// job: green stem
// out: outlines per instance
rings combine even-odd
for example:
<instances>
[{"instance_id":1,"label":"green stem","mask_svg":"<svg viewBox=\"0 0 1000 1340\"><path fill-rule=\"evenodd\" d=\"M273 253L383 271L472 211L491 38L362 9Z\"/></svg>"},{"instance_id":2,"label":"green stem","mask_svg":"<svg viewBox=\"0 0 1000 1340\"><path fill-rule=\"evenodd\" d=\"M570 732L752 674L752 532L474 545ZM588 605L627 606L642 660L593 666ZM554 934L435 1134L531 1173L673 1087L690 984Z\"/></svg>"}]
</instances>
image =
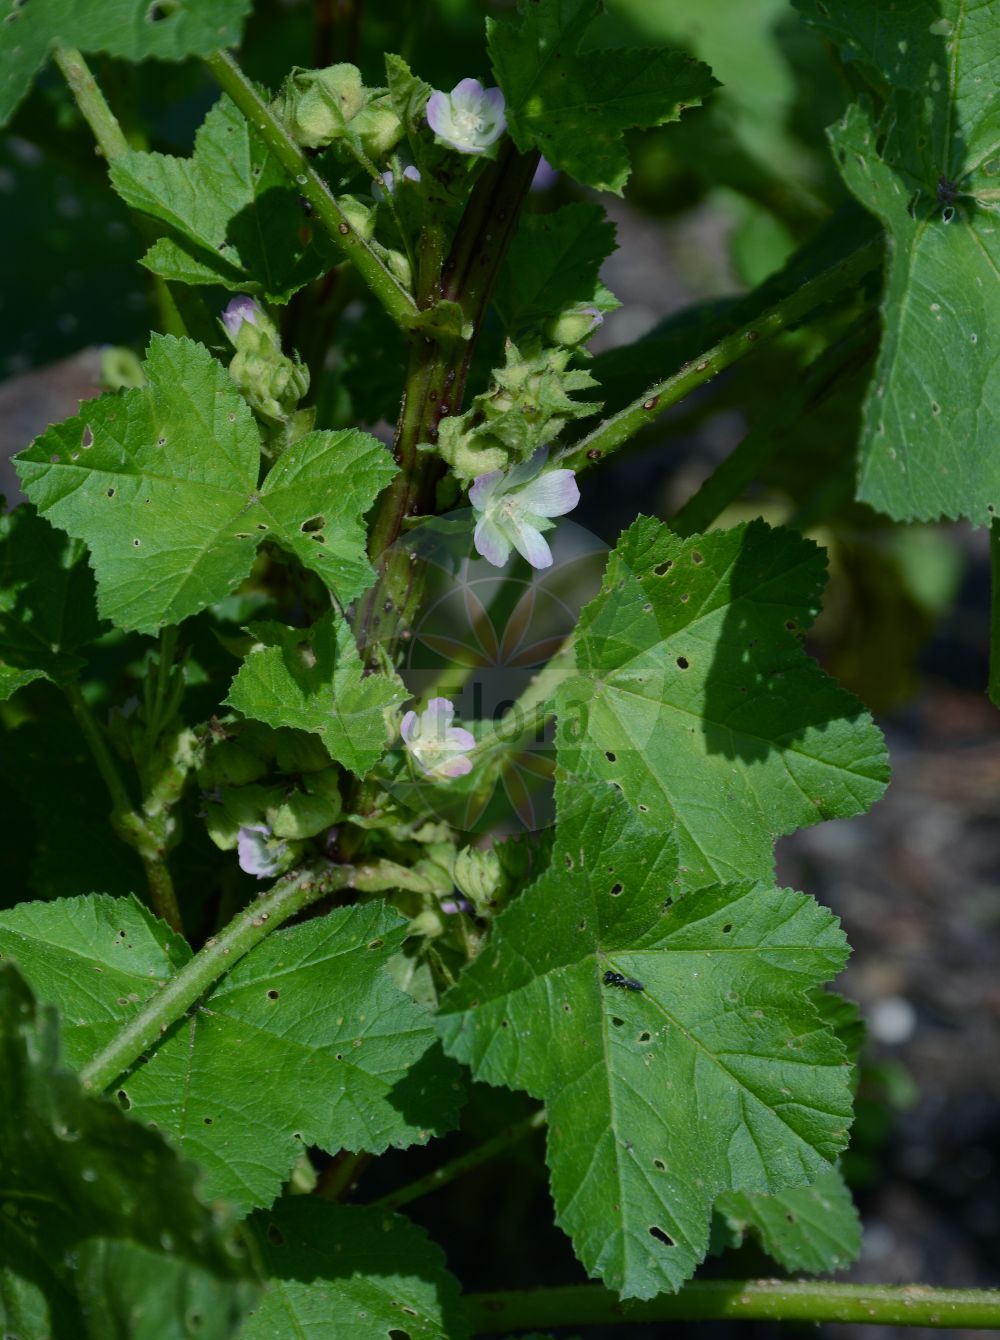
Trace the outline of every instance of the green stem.
<instances>
[{"instance_id":1,"label":"green stem","mask_svg":"<svg viewBox=\"0 0 1000 1340\"><path fill-rule=\"evenodd\" d=\"M102 154L108 162L130 151L130 145L117 119L111 110L88 65L79 51L70 47L55 48L53 58L64 77L81 113L91 129Z\"/></svg>"},{"instance_id":2,"label":"green stem","mask_svg":"<svg viewBox=\"0 0 1000 1340\"><path fill-rule=\"evenodd\" d=\"M844 381L867 367L878 340L873 313L868 311L848 330L843 338L822 352L805 371L793 391L776 406L775 411L754 427L709 476L697 491L668 522L676 534L686 537L706 531L728 506L742 496L747 487L800 424L803 414L819 407L843 385Z\"/></svg>"},{"instance_id":3,"label":"green stem","mask_svg":"<svg viewBox=\"0 0 1000 1340\"><path fill-rule=\"evenodd\" d=\"M469 339L434 340L419 331L413 334L402 410L393 447L399 472L381 496L370 535L369 555L380 567L379 579L361 602L354 626L364 649L379 640L391 647L411 615L416 596L413 567L406 553L390 553L406 518L430 507L432 486L440 464L432 453L418 451L420 444L436 444L441 419L460 412L473 351L495 282L516 227L522 205L537 164L538 154L521 155L510 143L478 179L466 207L449 256L443 257L443 233L434 223L422 230L417 291L423 310L441 297L459 304L470 332Z\"/></svg>"},{"instance_id":4,"label":"green stem","mask_svg":"<svg viewBox=\"0 0 1000 1340\"><path fill-rule=\"evenodd\" d=\"M64 693L74 717L89 748L112 801L113 814L129 812L133 810L132 802L116 761L102 730L86 702L78 684L71 683L64 686Z\"/></svg>"},{"instance_id":5,"label":"green stem","mask_svg":"<svg viewBox=\"0 0 1000 1340\"><path fill-rule=\"evenodd\" d=\"M245 955L295 913L324 896L350 885L353 869L321 863L288 874L236 916L220 935L210 940L163 988L155 992L127 1025L80 1070L81 1078L86 1087L103 1091L134 1064L182 1015Z\"/></svg>"},{"instance_id":6,"label":"green stem","mask_svg":"<svg viewBox=\"0 0 1000 1340\"><path fill-rule=\"evenodd\" d=\"M988 695L994 706L1000 707L1000 518L994 517L991 522L990 532L991 584L991 619L988 685Z\"/></svg>"},{"instance_id":7,"label":"green stem","mask_svg":"<svg viewBox=\"0 0 1000 1340\"><path fill-rule=\"evenodd\" d=\"M354 1190L364 1171L374 1156L367 1152L354 1153L343 1149L319 1176L314 1193L324 1199L336 1202L346 1200Z\"/></svg>"},{"instance_id":8,"label":"green stem","mask_svg":"<svg viewBox=\"0 0 1000 1340\"><path fill-rule=\"evenodd\" d=\"M73 47L57 47L53 54L54 60L64 77L82 115L92 130L100 152L108 163L130 151L132 147L82 54ZM203 334L209 323L202 299L193 293L181 297L160 276L152 275L151 279L159 316L159 325L164 332L183 336L193 330ZM135 220L140 235L146 245L151 245L160 234L154 223L141 215L136 215Z\"/></svg>"},{"instance_id":9,"label":"green stem","mask_svg":"<svg viewBox=\"0 0 1000 1340\"><path fill-rule=\"evenodd\" d=\"M1000 1290L935 1289L917 1285L893 1286L769 1280L765 1281L695 1281L674 1295L663 1295L648 1301L624 1301L598 1284L502 1293L474 1294L464 1299L473 1335L620 1323L715 1320L826 1322L899 1326L980 1329L1000 1328Z\"/></svg>"},{"instance_id":10,"label":"green stem","mask_svg":"<svg viewBox=\"0 0 1000 1340\"><path fill-rule=\"evenodd\" d=\"M338 205L326 182L315 170L301 149L228 52L217 51L204 59L206 64L220 86L236 105L294 182L298 190L311 206L315 217L350 260L374 295L393 319L401 326L411 326L419 313L413 298L375 252L360 235Z\"/></svg>"},{"instance_id":11,"label":"green stem","mask_svg":"<svg viewBox=\"0 0 1000 1340\"><path fill-rule=\"evenodd\" d=\"M110 819L112 827L118 837L139 854L146 875L152 907L156 914L178 933L182 933L182 919L172 879L162 846L143 815L134 806L103 731L91 712L78 685L72 683L63 687L65 696L107 789L112 803Z\"/></svg>"},{"instance_id":12,"label":"green stem","mask_svg":"<svg viewBox=\"0 0 1000 1340\"><path fill-rule=\"evenodd\" d=\"M602 421L591 433L564 449L557 459L558 465L580 471L613 453L657 417L765 341L801 322L818 307L857 284L862 277L881 263L884 250L881 238L863 245L843 260L823 272L742 328L728 335L665 379L657 383L616 414Z\"/></svg>"},{"instance_id":13,"label":"green stem","mask_svg":"<svg viewBox=\"0 0 1000 1340\"><path fill-rule=\"evenodd\" d=\"M546 1122L545 1109L540 1109L527 1118L506 1128L489 1140L399 1189L372 1203L387 1212L392 1211L449 1183L483 1163L492 1159L533 1132L542 1128Z\"/></svg>"}]
</instances>

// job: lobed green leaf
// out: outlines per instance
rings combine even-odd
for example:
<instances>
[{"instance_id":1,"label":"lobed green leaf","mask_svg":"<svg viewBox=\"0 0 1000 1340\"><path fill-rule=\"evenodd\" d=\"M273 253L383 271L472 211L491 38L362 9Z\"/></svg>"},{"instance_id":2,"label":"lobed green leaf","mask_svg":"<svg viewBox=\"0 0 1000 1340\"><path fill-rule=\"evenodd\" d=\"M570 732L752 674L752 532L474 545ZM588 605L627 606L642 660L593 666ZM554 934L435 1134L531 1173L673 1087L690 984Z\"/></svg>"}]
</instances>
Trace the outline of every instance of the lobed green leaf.
<instances>
[{"instance_id":1,"label":"lobed green leaf","mask_svg":"<svg viewBox=\"0 0 1000 1340\"><path fill-rule=\"evenodd\" d=\"M708 67L679 51L665 49L613 50L582 50L589 26L603 8L599 0L543 0L526 6L517 24L487 20L488 42L494 73L505 95L508 126L519 150L539 149L553 167L565 171L584 185L620 194L631 169L623 138L626 129L658 126L677 119L684 108L698 103L717 85Z\"/></svg>"},{"instance_id":2,"label":"lobed green leaf","mask_svg":"<svg viewBox=\"0 0 1000 1340\"><path fill-rule=\"evenodd\" d=\"M205 1194L223 1196L244 1210L271 1203L304 1146L375 1152L426 1141L453 1122L462 1094L456 1068L436 1049L430 1016L394 984L384 968L404 939L407 923L382 903L333 910L327 916L277 931L239 962L117 1087L118 1101L142 1121L155 1123L205 1169ZM135 901L94 895L43 904L30 902L0 915L0 956L13 957L40 997L63 1011L67 1060L77 1067L92 1057L190 957L188 945Z\"/></svg>"},{"instance_id":3,"label":"lobed green leaf","mask_svg":"<svg viewBox=\"0 0 1000 1340\"><path fill-rule=\"evenodd\" d=\"M28 91L35 76L55 46L77 47L85 52L102 52L132 61L149 59L178 60L238 44L243 21L251 9L251 0L171 0L166 4L153 0L41 0L0 0L0 125L4 125Z\"/></svg>"},{"instance_id":4,"label":"lobed green leaf","mask_svg":"<svg viewBox=\"0 0 1000 1340\"><path fill-rule=\"evenodd\" d=\"M447 1271L443 1253L420 1228L401 1217L368 1207L334 1205L314 1197L282 1198L271 1210L258 1212L251 1222L257 1233L269 1279L266 1295L243 1331L241 1340L268 1340L293 1328L296 1335L322 1335L325 1340L383 1340L387 1336L406 1336L413 1340L464 1340L469 1331L461 1310L458 1284Z\"/></svg>"},{"instance_id":5,"label":"lobed green leaf","mask_svg":"<svg viewBox=\"0 0 1000 1340\"><path fill-rule=\"evenodd\" d=\"M582 613L576 640L578 676L563 683L557 696L559 761L572 772L616 783L632 805L647 808L661 826L676 833L684 885L696 888L718 879L771 878L775 839L800 827L865 811L881 796L889 775L884 741L867 712L804 654L799 638L817 614L826 571L822 553L812 542L789 530L773 530L761 521L683 540L655 521L642 517L624 534L610 557L601 593Z\"/></svg>"},{"instance_id":6,"label":"lobed green leaf","mask_svg":"<svg viewBox=\"0 0 1000 1340\"><path fill-rule=\"evenodd\" d=\"M398 676L374 673L366 676L350 627L338 610L332 609L309 629L296 629L269 622L251 625L248 630L256 641L235 678L226 703L246 715L275 727L291 727L319 734L331 757L362 778L380 759L389 741L388 712L409 695Z\"/></svg>"},{"instance_id":7,"label":"lobed green leaf","mask_svg":"<svg viewBox=\"0 0 1000 1340\"><path fill-rule=\"evenodd\" d=\"M48 1336L58 1339L182 1340L190 1334L191 1311L202 1312L207 1340L233 1338L254 1288L238 1281L245 1270L236 1255L233 1214L218 1203L210 1207L199 1197L197 1168L182 1159L161 1134L129 1119L117 1105L84 1092L77 1078L62 1065L56 1011L39 1005L14 965L0 962L0 1085L4 1094L0 1123L0 1157L4 1170L4 1214L0 1216L0 1324L5 1335Z\"/></svg>"},{"instance_id":8,"label":"lobed green leaf","mask_svg":"<svg viewBox=\"0 0 1000 1340\"><path fill-rule=\"evenodd\" d=\"M447 1051L470 1064L477 1079L528 1091L548 1104L548 1155L556 1213L586 1269L629 1298L680 1288L708 1249L712 1208L719 1194L732 1191L775 1193L816 1180L845 1145L851 1116L850 1063L807 993L841 969L847 944L833 916L803 894L746 881L691 892L677 900L676 856L663 831L613 790L575 777L562 782L557 798L559 822L550 870L498 918L490 943L443 999L437 1025ZM628 980L623 986L604 982L608 971Z\"/></svg>"},{"instance_id":9,"label":"lobed green leaf","mask_svg":"<svg viewBox=\"0 0 1000 1340\"><path fill-rule=\"evenodd\" d=\"M356 430L308 433L286 451L259 486L260 436L249 409L222 367L201 344L169 336L153 336L143 369L148 384L89 401L82 414L51 428L15 460L26 492L46 519L88 545L97 580L99 613L122 628L150 632L191 615L229 594L248 574L259 544L267 538L293 553L321 577L340 600L349 601L369 585L373 576L365 551L364 513L396 470L379 441Z\"/></svg>"},{"instance_id":10,"label":"lobed green leaf","mask_svg":"<svg viewBox=\"0 0 1000 1340\"><path fill-rule=\"evenodd\" d=\"M298 289L330 268L334 259L321 234L316 237L284 169L254 133L250 124L227 97L223 97L209 112L196 137L191 158L136 151L121 156L110 165L111 183L128 205L164 223L171 232L157 241L143 259L148 269L166 279L185 283L221 285L227 289L254 293L272 302L285 303Z\"/></svg>"},{"instance_id":11,"label":"lobed green leaf","mask_svg":"<svg viewBox=\"0 0 1000 1340\"><path fill-rule=\"evenodd\" d=\"M30 506L23 505L0 517L0 699L35 679L43 677L59 684L74 679L85 661L76 653L100 636L100 624L96 614L93 576L87 565L85 546L61 534L38 516Z\"/></svg>"},{"instance_id":12,"label":"lobed green leaf","mask_svg":"<svg viewBox=\"0 0 1000 1340\"><path fill-rule=\"evenodd\" d=\"M1000 473L996 445L1000 431L1000 368L991 353L991 332L1000 295L1000 113L994 91L1000 76L1000 31L994 5L985 0L904 0L890 7L869 5L861 0L797 0L804 15L866 70L881 98L878 110L867 97L849 107L843 121L831 129L831 142L847 186L887 229L889 269L882 307L883 342L865 407L857 497L896 519L967 518L986 525L1000 505Z\"/></svg>"}]
</instances>

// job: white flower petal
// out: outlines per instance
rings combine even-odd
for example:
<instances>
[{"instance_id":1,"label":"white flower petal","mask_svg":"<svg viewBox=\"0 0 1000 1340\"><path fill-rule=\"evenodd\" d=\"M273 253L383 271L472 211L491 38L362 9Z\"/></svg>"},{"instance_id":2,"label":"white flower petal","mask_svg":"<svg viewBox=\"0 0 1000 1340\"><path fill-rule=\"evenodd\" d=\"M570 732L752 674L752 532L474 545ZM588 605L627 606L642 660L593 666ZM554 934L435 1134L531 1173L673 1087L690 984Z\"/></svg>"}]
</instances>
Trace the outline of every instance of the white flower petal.
<instances>
[{"instance_id":1,"label":"white flower petal","mask_svg":"<svg viewBox=\"0 0 1000 1340\"><path fill-rule=\"evenodd\" d=\"M446 743L451 747L464 751L472 750L476 745L475 737L467 730L460 727L450 727L447 732Z\"/></svg>"},{"instance_id":2,"label":"white flower petal","mask_svg":"<svg viewBox=\"0 0 1000 1340\"><path fill-rule=\"evenodd\" d=\"M443 697L436 697L430 701L421 716L420 731L420 740L440 744L446 739L448 728L455 714L455 709L451 701Z\"/></svg>"},{"instance_id":3,"label":"white flower petal","mask_svg":"<svg viewBox=\"0 0 1000 1340\"><path fill-rule=\"evenodd\" d=\"M464 756L458 755L435 766L432 770L434 775L444 778L455 778L466 775L472 771L472 761Z\"/></svg>"},{"instance_id":4,"label":"white flower petal","mask_svg":"<svg viewBox=\"0 0 1000 1340\"><path fill-rule=\"evenodd\" d=\"M561 516L574 509L580 501L580 494L573 470L559 469L542 475L523 488L518 495L518 501L523 502L525 510L547 517Z\"/></svg>"},{"instance_id":5,"label":"white flower petal","mask_svg":"<svg viewBox=\"0 0 1000 1340\"><path fill-rule=\"evenodd\" d=\"M474 78L469 77L460 81L453 89L450 96L453 103L459 107L479 110L484 98L485 90L480 81Z\"/></svg>"},{"instance_id":6,"label":"white flower petal","mask_svg":"<svg viewBox=\"0 0 1000 1340\"><path fill-rule=\"evenodd\" d=\"M485 512L489 503L498 493L498 485L505 479L503 470L496 470L476 477L469 491L469 501L477 511Z\"/></svg>"},{"instance_id":7,"label":"white flower petal","mask_svg":"<svg viewBox=\"0 0 1000 1340\"><path fill-rule=\"evenodd\" d=\"M503 567L508 561L511 546L508 537L492 519L490 515L484 515L476 526L474 534L474 545L477 552L495 567Z\"/></svg>"},{"instance_id":8,"label":"white flower petal","mask_svg":"<svg viewBox=\"0 0 1000 1340\"><path fill-rule=\"evenodd\" d=\"M509 520L507 531L516 549L534 569L542 569L550 567L554 561L548 544L538 529L533 526L520 516L512 515Z\"/></svg>"},{"instance_id":9,"label":"white flower petal","mask_svg":"<svg viewBox=\"0 0 1000 1340\"><path fill-rule=\"evenodd\" d=\"M402 738L405 744L409 745L419 733L419 729L417 725L417 713L411 709L404 716L401 723L400 732Z\"/></svg>"}]
</instances>

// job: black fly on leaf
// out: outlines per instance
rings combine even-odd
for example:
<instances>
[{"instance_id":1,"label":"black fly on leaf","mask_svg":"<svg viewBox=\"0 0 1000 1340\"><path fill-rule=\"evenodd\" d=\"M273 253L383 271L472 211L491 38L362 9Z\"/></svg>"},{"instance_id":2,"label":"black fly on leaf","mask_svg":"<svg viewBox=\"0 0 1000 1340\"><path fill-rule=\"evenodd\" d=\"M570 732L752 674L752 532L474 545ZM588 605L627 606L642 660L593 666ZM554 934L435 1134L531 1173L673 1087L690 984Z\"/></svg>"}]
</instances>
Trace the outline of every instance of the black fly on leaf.
<instances>
[{"instance_id":1,"label":"black fly on leaf","mask_svg":"<svg viewBox=\"0 0 1000 1340\"><path fill-rule=\"evenodd\" d=\"M620 973L608 969L604 974L603 981L605 985L615 986L625 990L641 992L645 990L644 984L634 979L629 978Z\"/></svg>"}]
</instances>

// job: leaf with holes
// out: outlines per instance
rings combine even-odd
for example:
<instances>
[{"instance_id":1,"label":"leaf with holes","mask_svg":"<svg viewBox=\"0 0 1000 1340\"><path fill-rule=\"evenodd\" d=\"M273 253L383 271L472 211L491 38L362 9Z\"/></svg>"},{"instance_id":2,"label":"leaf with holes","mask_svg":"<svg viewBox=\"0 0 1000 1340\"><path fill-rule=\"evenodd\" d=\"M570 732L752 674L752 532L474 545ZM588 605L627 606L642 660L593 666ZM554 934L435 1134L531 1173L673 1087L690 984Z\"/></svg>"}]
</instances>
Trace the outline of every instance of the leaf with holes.
<instances>
[{"instance_id":1,"label":"leaf with holes","mask_svg":"<svg viewBox=\"0 0 1000 1340\"><path fill-rule=\"evenodd\" d=\"M1000 366L992 353L992 332L1000 296L1000 107L994 94L1000 77L1000 33L995 6L987 0L904 0L887 8L853 0L798 0L803 14L869 72L883 97L878 111L866 99L849 107L843 121L831 129L831 142L847 186L887 228L889 267L882 307L884 337L864 412L857 497L897 519L967 518L986 524L1000 506Z\"/></svg>"},{"instance_id":2,"label":"leaf with holes","mask_svg":"<svg viewBox=\"0 0 1000 1340\"><path fill-rule=\"evenodd\" d=\"M144 1122L154 1122L205 1169L205 1194L225 1197L245 1210L272 1202L304 1146L374 1152L423 1142L451 1126L462 1096L457 1068L436 1048L430 1016L394 984L384 967L403 941L408 924L381 902L336 910L300 925L276 931L236 965L117 1087L119 1101ZM64 1043L68 1062L79 1067L113 1037L191 956L186 943L135 901L94 895L48 903L27 903L0 915L0 955L14 958L41 999L59 1006L65 1018Z\"/></svg>"},{"instance_id":3,"label":"leaf with holes","mask_svg":"<svg viewBox=\"0 0 1000 1340\"><path fill-rule=\"evenodd\" d=\"M294 554L346 602L368 587L373 577L365 552L364 514L396 469L378 440L354 429L306 434L282 455L259 487L260 437L251 412L222 367L204 347L186 339L154 335L143 367L147 384L89 401L80 415L53 427L17 458L17 467L28 496L49 522L88 544L98 583L98 612L121 628L149 632L189 616L227 595L247 576L261 541L268 538Z\"/></svg>"},{"instance_id":4,"label":"leaf with holes","mask_svg":"<svg viewBox=\"0 0 1000 1340\"><path fill-rule=\"evenodd\" d=\"M319 734L331 757L362 778L381 757L389 741L388 712L409 695L397 676L375 673L366 676L351 629L339 611L331 610L309 629L296 629L269 622L251 625L248 631L256 641L234 680L226 703L246 715L275 727L291 727Z\"/></svg>"},{"instance_id":5,"label":"leaf with holes","mask_svg":"<svg viewBox=\"0 0 1000 1340\"><path fill-rule=\"evenodd\" d=\"M842 968L847 953L845 939L832 915L803 894L744 881L688 893L678 899L676 856L661 829L611 789L573 777L559 787L557 835L550 870L499 917L489 945L442 1000L437 1024L447 1052L471 1065L477 1079L526 1091L548 1103L548 1158L557 1217L589 1273L628 1297L649 1297L687 1281L708 1248L712 1207L725 1191L776 1192L819 1178L844 1146L851 1117L851 1065L807 993Z\"/></svg>"},{"instance_id":6,"label":"leaf with holes","mask_svg":"<svg viewBox=\"0 0 1000 1340\"><path fill-rule=\"evenodd\" d=\"M23 505L0 517L0 699L39 677L63 684L75 678L85 661L76 653L99 636L101 629L96 615L93 576L86 562L86 547L60 533L35 514L31 506Z\"/></svg>"},{"instance_id":7,"label":"leaf with holes","mask_svg":"<svg viewBox=\"0 0 1000 1340\"><path fill-rule=\"evenodd\" d=\"M861 1245L861 1223L849 1191L839 1170L833 1167L819 1176L812 1186L787 1189L773 1196L730 1193L720 1197L716 1207L735 1237L735 1246L746 1234L752 1234L766 1253L788 1271L826 1274L843 1270L859 1256Z\"/></svg>"},{"instance_id":8,"label":"leaf with holes","mask_svg":"<svg viewBox=\"0 0 1000 1340\"><path fill-rule=\"evenodd\" d=\"M0 1217L0 1328L9 1336L106 1337L108 1316L136 1316L135 1340L180 1340L189 1334L190 1305L197 1299L205 1300L205 1340L223 1340L235 1336L245 1304L253 1298L253 1287L238 1282L244 1270L237 1260L233 1214L219 1203L210 1206L200 1198L196 1168L182 1160L161 1134L128 1119L117 1105L84 1092L78 1080L61 1062L58 1024L54 1010L39 1006L15 965L0 962L0 1084L4 1097L0 1119L0 1160L4 1169L4 1212ZM123 1272L106 1270L108 1256L129 1267Z\"/></svg>"},{"instance_id":9,"label":"leaf with holes","mask_svg":"<svg viewBox=\"0 0 1000 1340\"><path fill-rule=\"evenodd\" d=\"M536 147L554 168L565 171L583 184L620 194L631 170L623 138L626 129L655 127L677 119L684 108L697 104L717 85L708 68L680 51L667 49L589 49L586 32L602 8L598 0L541 0L528 6L517 24L487 19L489 49L495 76L505 95L508 124L515 143L522 152Z\"/></svg>"},{"instance_id":10,"label":"leaf with holes","mask_svg":"<svg viewBox=\"0 0 1000 1340\"><path fill-rule=\"evenodd\" d=\"M798 637L817 614L826 573L822 551L795 531L773 530L761 521L683 540L656 521L641 517L623 536L610 556L601 594L582 612L576 639L578 676L563 683L557 696L559 760L569 771L617 783L633 805L642 805L677 836L683 882L690 888L726 878L771 878L776 838L826 818L852 816L869 808L884 791L889 771L882 736L858 702L829 678L804 654Z\"/></svg>"},{"instance_id":11,"label":"leaf with holes","mask_svg":"<svg viewBox=\"0 0 1000 1340\"><path fill-rule=\"evenodd\" d=\"M615 250L615 228L599 206L580 202L546 214L528 214L523 217L498 282L494 301L508 334L514 339L528 328L538 326L568 308L583 306L602 312L613 310L619 305L598 277L601 265Z\"/></svg>"},{"instance_id":12,"label":"leaf with holes","mask_svg":"<svg viewBox=\"0 0 1000 1340\"><path fill-rule=\"evenodd\" d=\"M269 1280L266 1294L244 1331L240 1340L266 1340L289 1333L322 1335L325 1340L385 1340L385 1336L422 1340L463 1340L468 1335L457 1282L447 1271L443 1253L416 1224L373 1207L335 1205L315 1197L296 1196L282 1199L270 1210L258 1212L252 1220Z\"/></svg>"},{"instance_id":13,"label":"leaf with holes","mask_svg":"<svg viewBox=\"0 0 1000 1340\"><path fill-rule=\"evenodd\" d=\"M273 302L286 302L299 288L329 269L335 261L323 234L317 236L301 209L297 191L291 186L286 172L254 134L251 125L225 96L209 112L196 137L193 155L189 158L135 151L122 155L109 166L112 184L127 204L164 224L170 232L156 241L142 263L165 279L186 283L219 284L228 289L255 293Z\"/></svg>"},{"instance_id":14,"label":"leaf with holes","mask_svg":"<svg viewBox=\"0 0 1000 1340\"><path fill-rule=\"evenodd\" d=\"M180 60L192 55L202 55L237 44L243 21L251 9L251 0L101 0L96 5L75 0L0 0L0 126L4 125L28 91L35 76L55 46L76 47L85 52L102 52L132 61L149 59Z\"/></svg>"}]
</instances>

